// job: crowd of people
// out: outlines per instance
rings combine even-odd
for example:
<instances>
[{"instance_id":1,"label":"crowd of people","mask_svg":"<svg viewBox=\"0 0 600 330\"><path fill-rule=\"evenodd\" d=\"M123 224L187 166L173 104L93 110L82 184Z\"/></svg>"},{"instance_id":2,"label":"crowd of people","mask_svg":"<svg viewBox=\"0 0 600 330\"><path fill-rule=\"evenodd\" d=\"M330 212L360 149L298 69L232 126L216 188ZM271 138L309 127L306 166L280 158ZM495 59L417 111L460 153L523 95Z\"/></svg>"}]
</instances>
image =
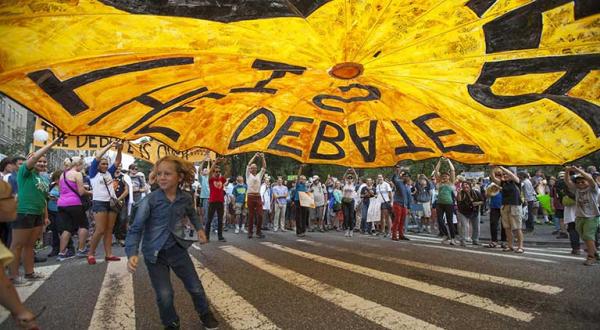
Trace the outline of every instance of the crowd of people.
<instances>
[{"instance_id":1,"label":"crowd of people","mask_svg":"<svg viewBox=\"0 0 600 330\"><path fill-rule=\"evenodd\" d=\"M430 175L410 173L410 169L397 165L392 176L361 177L350 167L339 179L333 176L305 175L305 166L301 165L292 180L269 177L265 154L255 153L242 175L227 178L222 174L223 158L211 161L208 154L198 167L172 156L159 159L147 180L134 163L126 171L121 164L122 143L115 142L96 152L91 164L87 165L81 156L65 159L63 168L49 173L45 156L60 137L27 157L7 157L0 162L0 180L10 193L1 200L16 202L16 215L2 217L13 222L1 222L0 239L11 251L1 250L0 260L8 265L8 278L13 286L24 286L43 279L44 275L34 271L34 264L47 258L36 255L35 248L46 232L51 233L52 251L48 256L62 261L77 257L86 258L89 265L96 265L96 250L102 240L105 262L120 261L112 252L113 243L125 246L130 271L137 269L139 244L156 294L161 318L166 327L177 328L179 320L173 308L173 292L169 278L170 268L181 278L194 301L196 309L205 325L215 325L216 321L210 311L203 289L187 253L181 253L195 241L208 242L213 231L219 241L226 242L224 231L264 240L266 231L279 232L294 231L299 238L309 232L343 231L346 238L352 238L355 234L372 235L396 241L408 240L407 229L440 235L443 245L480 245L481 216L489 211L491 240L485 247L518 253L524 253L524 234L533 232L537 223L552 223L557 238L570 238L573 255L581 253L580 240L584 242L587 255L584 265L598 264L599 196L600 173L594 168L567 167L555 176L546 176L539 170L532 177L526 172L517 172L501 166L490 166L489 177L469 180L457 174L451 160L441 157ZM116 156L113 162L105 155L110 148L117 148ZM26 314L22 322L32 315Z\"/></svg>"}]
</instances>

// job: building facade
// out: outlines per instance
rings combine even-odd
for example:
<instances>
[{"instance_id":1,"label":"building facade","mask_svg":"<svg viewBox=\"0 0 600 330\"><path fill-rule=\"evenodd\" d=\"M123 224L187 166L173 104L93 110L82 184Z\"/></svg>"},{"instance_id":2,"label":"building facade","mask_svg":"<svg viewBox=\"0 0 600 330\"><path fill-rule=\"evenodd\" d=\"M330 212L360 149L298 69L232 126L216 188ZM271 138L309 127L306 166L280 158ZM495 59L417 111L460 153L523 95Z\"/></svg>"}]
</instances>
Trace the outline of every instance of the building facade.
<instances>
[{"instance_id":1,"label":"building facade","mask_svg":"<svg viewBox=\"0 0 600 330\"><path fill-rule=\"evenodd\" d=\"M26 135L28 115L29 111L15 102L3 96L0 96L0 144L7 145L22 143Z\"/></svg>"}]
</instances>

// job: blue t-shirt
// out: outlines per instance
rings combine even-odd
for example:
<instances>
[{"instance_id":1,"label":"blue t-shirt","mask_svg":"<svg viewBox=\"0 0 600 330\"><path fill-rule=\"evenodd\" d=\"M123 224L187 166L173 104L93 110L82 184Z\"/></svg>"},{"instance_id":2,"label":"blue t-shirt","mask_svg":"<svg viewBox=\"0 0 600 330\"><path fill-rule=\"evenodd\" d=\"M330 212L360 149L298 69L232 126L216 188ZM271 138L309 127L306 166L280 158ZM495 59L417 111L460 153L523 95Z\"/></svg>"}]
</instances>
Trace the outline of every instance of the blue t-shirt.
<instances>
[{"instance_id":1,"label":"blue t-shirt","mask_svg":"<svg viewBox=\"0 0 600 330\"><path fill-rule=\"evenodd\" d=\"M48 202L47 206L48 210L54 212L58 212L57 201L59 197L60 194L59 189L59 185L55 184L49 192L50 196L56 198L54 199L49 199Z\"/></svg>"},{"instance_id":2,"label":"blue t-shirt","mask_svg":"<svg viewBox=\"0 0 600 330\"><path fill-rule=\"evenodd\" d=\"M490 198L490 208L499 209L502 207L502 195L503 194L499 193L494 196Z\"/></svg>"},{"instance_id":3,"label":"blue t-shirt","mask_svg":"<svg viewBox=\"0 0 600 330\"><path fill-rule=\"evenodd\" d=\"M233 195L235 198L235 202L238 203L245 203L245 198L247 189L247 185L245 184L236 184L233 189Z\"/></svg>"},{"instance_id":4,"label":"blue t-shirt","mask_svg":"<svg viewBox=\"0 0 600 330\"><path fill-rule=\"evenodd\" d=\"M307 192L305 183L297 183L293 194L294 194L293 200L295 201L299 201L299 196L298 192Z\"/></svg>"},{"instance_id":5,"label":"blue t-shirt","mask_svg":"<svg viewBox=\"0 0 600 330\"><path fill-rule=\"evenodd\" d=\"M208 176L200 175L200 177L199 179L201 187L200 198L207 199L209 198L210 194L208 178Z\"/></svg>"},{"instance_id":6,"label":"blue t-shirt","mask_svg":"<svg viewBox=\"0 0 600 330\"><path fill-rule=\"evenodd\" d=\"M8 179L8 182L11 186L13 195L17 195L18 193L18 192L17 173L15 172L11 174Z\"/></svg>"}]
</instances>

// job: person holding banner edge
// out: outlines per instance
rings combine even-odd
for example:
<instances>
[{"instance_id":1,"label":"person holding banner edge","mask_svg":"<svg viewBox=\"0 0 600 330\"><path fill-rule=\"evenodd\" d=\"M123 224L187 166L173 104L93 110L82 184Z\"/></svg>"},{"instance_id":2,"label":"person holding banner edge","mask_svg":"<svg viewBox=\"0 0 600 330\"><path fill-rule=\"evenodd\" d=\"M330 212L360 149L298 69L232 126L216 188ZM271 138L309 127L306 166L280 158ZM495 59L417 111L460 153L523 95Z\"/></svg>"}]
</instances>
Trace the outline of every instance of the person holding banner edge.
<instances>
[{"instance_id":1,"label":"person holding banner edge","mask_svg":"<svg viewBox=\"0 0 600 330\"><path fill-rule=\"evenodd\" d=\"M218 239L221 243L226 241L223 235L223 221L224 213L225 187L226 179L221 174L221 169L218 164L225 159L221 157L218 157L211 166L209 173L210 173L209 186L210 193L209 198L207 218L205 222L205 233L207 241L210 239L210 235L211 225L215 212L217 213Z\"/></svg>"},{"instance_id":2,"label":"person holding banner edge","mask_svg":"<svg viewBox=\"0 0 600 330\"><path fill-rule=\"evenodd\" d=\"M19 188L19 195L17 203L17 220L11 223L12 237L10 248L14 258L9 267L10 278L15 286L28 285L28 281L44 280L45 276L34 272L34 248L35 242L40 236L44 224L49 224L46 199L48 193L49 183L40 173L45 172L47 164L46 153L66 136L62 133L50 143L30 155L26 161L19 168L17 174L17 180ZM19 266L23 255L24 278L19 277Z\"/></svg>"},{"instance_id":3,"label":"person holding banner edge","mask_svg":"<svg viewBox=\"0 0 600 330\"><path fill-rule=\"evenodd\" d=\"M119 261L121 258L112 255L112 235L113 229L119 210L123 205L118 200L112 183L114 174L117 168L121 163L123 145L122 141L113 141L112 143L97 151L94 159L89 168L89 176L91 180L93 196L93 204L92 209L96 226L95 231L90 241L90 248L87 258L88 264L92 265L96 264L95 253L100 240L103 239L105 255L105 261ZM114 163L109 166L109 160L104 156L108 150L113 147L117 147L117 154Z\"/></svg>"},{"instance_id":4,"label":"person holding banner edge","mask_svg":"<svg viewBox=\"0 0 600 330\"><path fill-rule=\"evenodd\" d=\"M264 154L260 153L256 153L250 160L246 169L247 198L248 216L248 238L252 238L253 234L254 220L256 217L256 235L258 238L262 238L266 237L262 233L262 224L263 218L262 213L263 211L260 190L263 177L266 171L266 162ZM257 166L254 162L259 157L262 161L262 166L260 171L258 171Z\"/></svg>"}]
</instances>

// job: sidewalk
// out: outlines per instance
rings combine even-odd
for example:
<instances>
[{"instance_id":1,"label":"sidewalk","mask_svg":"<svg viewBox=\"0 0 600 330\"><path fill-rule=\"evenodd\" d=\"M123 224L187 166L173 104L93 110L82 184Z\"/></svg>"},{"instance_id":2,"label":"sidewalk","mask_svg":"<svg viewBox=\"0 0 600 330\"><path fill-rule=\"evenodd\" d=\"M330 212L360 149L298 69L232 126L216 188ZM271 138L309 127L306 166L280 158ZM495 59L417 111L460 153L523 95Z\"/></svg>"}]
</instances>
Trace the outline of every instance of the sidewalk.
<instances>
[{"instance_id":1,"label":"sidewalk","mask_svg":"<svg viewBox=\"0 0 600 330\"><path fill-rule=\"evenodd\" d=\"M554 225L535 224L534 233L524 234L524 245L542 245L551 246L570 247L570 240L566 238L557 239L555 235L551 235L554 230ZM480 241L484 244L491 241L491 237L489 221L489 213L481 217L482 223L480 223ZM407 230L413 232L412 228ZM426 234L416 234L419 235L428 235ZM500 237L500 233L498 233L498 237Z\"/></svg>"}]
</instances>

